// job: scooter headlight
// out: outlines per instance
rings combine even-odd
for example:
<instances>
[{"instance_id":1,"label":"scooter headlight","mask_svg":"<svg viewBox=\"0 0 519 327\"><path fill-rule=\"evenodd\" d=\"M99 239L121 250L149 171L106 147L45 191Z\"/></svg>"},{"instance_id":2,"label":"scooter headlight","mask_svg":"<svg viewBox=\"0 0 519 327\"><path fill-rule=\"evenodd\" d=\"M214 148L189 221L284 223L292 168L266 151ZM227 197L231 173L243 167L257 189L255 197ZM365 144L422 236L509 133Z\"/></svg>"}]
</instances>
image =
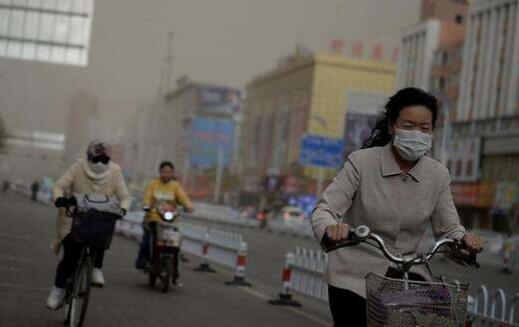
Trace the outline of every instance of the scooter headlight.
<instances>
[{"instance_id":1,"label":"scooter headlight","mask_svg":"<svg viewBox=\"0 0 519 327\"><path fill-rule=\"evenodd\" d=\"M168 221L174 220L173 219L174 216L172 212L168 211L169 212L165 212L164 215L164 219Z\"/></svg>"}]
</instances>

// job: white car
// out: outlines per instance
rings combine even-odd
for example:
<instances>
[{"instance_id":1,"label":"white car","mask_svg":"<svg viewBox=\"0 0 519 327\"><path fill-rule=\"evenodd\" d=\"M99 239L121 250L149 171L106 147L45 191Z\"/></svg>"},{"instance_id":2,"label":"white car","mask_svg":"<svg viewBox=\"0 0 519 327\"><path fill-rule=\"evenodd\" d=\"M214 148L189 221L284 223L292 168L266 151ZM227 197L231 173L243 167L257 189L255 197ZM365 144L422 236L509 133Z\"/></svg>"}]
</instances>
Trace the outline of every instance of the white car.
<instances>
[{"instance_id":1,"label":"white car","mask_svg":"<svg viewBox=\"0 0 519 327\"><path fill-rule=\"evenodd\" d=\"M294 224L303 223L305 219L305 214L303 210L301 208L292 206L285 206L287 207L283 207L280 213L281 218L284 222L286 224Z\"/></svg>"}]
</instances>

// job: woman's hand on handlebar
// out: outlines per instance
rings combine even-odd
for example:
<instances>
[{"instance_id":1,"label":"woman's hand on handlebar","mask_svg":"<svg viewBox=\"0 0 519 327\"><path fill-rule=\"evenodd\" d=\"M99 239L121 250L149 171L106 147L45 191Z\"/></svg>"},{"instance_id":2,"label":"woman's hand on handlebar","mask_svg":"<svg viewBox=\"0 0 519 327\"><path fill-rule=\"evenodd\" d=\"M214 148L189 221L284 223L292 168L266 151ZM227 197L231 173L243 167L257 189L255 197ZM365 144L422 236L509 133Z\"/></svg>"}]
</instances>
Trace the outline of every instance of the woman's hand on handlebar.
<instances>
[{"instance_id":1,"label":"woman's hand on handlebar","mask_svg":"<svg viewBox=\"0 0 519 327\"><path fill-rule=\"evenodd\" d=\"M464 245L469 252L474 253L479 253L483 250L484 241L482 238L471 233L466 233L462 239Z\"/></svg>"},{"instance_id":2,"label":"woman's hand on handlebar","mask_svg":"<svg viewBox=\"0 0 519 327\"><path fill-rule=\"evenodd\" d=\"M344 241L348 239L348 238L350 227L348 224L343 223L339 223L339 224L330 225L325 228L325 233L329 240L337 242Z\"/></svg>"},{"instance_id":3,"label":"woman's hand on handlebar","mask_svg":"<svg viewBox=\"0 0 519 327\"><path fill-rule=\"evenodd\" d=\"M58 197L55 201L55 203L54 203L57 208L65 208L73 206L76 204L75 199L76 198Z\"/></svg>"}]
</instances>

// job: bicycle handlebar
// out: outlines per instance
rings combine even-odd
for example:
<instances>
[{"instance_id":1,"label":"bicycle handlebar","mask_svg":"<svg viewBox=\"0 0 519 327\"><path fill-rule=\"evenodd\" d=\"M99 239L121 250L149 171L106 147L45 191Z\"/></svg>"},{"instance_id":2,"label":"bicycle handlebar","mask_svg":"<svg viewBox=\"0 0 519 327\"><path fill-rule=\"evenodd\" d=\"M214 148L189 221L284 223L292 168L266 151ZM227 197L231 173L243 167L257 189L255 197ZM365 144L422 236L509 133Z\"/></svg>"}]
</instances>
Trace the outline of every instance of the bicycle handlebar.
<instances>
[{"instance_id":1,"label":"bicycle handlebar","mask_svg":"<svg viewBox=\"0 0 519 327\"><path fill-rule=\"evenodd\" d=\"M462 253L466 250L463 243L459 240L449 239L444 239L437 241L424 255L415 255L410 259L391 253L380 236L371 232L370 228L364 225L355 228L350 228L348 236L345 241L332 242L325 233L322 244L326 253L342 248L357 245L363 243L376 247L380 249L385 258L396 264L409 267L428 263L444 246L449 246L450 249L449 254L458 260L466 264L480 268L476 260L476 255L472 253ZM374 243L368 241L374 241Z\"/></svg>"}]
</instances>

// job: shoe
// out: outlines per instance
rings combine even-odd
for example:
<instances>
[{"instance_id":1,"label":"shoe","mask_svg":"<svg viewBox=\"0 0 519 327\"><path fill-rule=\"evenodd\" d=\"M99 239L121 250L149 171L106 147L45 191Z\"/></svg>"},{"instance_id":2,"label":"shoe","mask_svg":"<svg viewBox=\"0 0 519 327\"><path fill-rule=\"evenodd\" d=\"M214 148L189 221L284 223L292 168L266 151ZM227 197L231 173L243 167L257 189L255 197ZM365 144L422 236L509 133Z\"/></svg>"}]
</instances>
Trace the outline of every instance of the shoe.
<instances>
[{"instance_id":1,"label":"shoe","mask_svg":"<svg viewBox=\"0 0 519 327\"><path fill-rule=\"evenodd\" d=\"M102 270L95 267L92 272L92 283L94 287L98 287L101 288L105 285L105 281Z\"/></svg>"},{"instance_id":2,"label":"shoe","mask_svg":"<svg viewBox=\"0 0 519 327\"><path fill-rule=\"evenodd\" d=\"M179 279L173 279L172 281L172 285L177 288L182 288L183 286L183 285L180 281Z\"/></svg>"},{"instance_id":3,"label":"shoe","mask_svg":"<svg viewBox=\"0 0 519 327\"><path fill-rule=\"evenodd\" d=\"M46 307L51 310L55 310L58 309L63 299L63 297L65 293L65 289L61 288L53 287L51 291L47 300Z\"/></svg>"}]
</instances>

